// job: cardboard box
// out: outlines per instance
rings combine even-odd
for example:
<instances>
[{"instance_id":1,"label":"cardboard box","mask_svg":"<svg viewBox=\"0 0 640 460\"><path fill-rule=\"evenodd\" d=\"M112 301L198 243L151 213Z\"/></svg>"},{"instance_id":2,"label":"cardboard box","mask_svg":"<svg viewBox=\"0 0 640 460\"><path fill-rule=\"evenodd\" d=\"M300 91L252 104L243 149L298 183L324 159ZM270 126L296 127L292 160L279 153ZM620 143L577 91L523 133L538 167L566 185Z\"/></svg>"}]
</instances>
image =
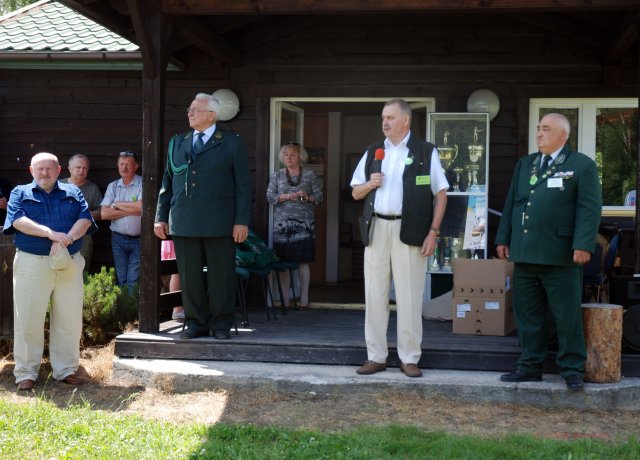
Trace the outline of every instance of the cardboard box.
<instances>
[{"instance_id":1,"label":"cardboard box","mask_svg":"<svg viewBox=\"0 0 640 460\"><path fill-rule=\"evenodd\" d=\"M510 334L516 327L513 312L511 282L512 284L514 264L498 259L479 260L471 259L453 259L453 334L487 335L502 336Z\"/></svg>"}]
</instances>

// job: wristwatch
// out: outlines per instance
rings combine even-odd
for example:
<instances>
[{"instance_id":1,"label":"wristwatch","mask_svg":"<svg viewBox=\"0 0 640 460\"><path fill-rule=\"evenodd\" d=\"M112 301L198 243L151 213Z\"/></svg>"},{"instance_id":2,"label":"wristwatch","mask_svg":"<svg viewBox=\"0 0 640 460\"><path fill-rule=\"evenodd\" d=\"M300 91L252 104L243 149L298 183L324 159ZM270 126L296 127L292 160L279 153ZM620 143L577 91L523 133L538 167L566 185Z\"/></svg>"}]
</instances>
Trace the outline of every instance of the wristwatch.
<instances>
[{"instance_id":1,"label":"wristwatch","mask_svg":"<svg viewBox=\"0 0 640 460\"><path fill-rule=\"evenodd\" d=\"M118 209L117 206L116 202L113 202L110 207L113 209Z\"/></svg>"},{"instance_id":2,"label":"wristwatch","mask_svg":"<svg viewBox=\"0 0 640 460\"><path fill-rule=\"evenodd\" d=\"M430 230L435 232L436 236L439 236L440 233L440 229L432 226L431 225Z\"/></svg>"}]
</instances>

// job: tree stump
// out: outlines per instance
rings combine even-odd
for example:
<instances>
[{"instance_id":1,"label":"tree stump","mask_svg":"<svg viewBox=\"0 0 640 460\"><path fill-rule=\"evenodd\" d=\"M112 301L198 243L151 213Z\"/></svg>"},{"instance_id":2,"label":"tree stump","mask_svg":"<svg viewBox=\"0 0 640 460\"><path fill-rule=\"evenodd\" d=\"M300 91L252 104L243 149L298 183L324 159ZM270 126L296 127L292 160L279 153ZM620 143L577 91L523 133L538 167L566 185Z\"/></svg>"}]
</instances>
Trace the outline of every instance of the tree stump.
<instances>
[{"instance_id":1,"label":"tree stump","mask_svg":"<svg viewBox=\"0 0 640 460\"><path fill-rule=\"evenodd\" d=\"M587 351L587 357L584 380L588 382L605 383L619 382L621 378L622 327L623 321L623 308L619 304L582 304L584 333Z\"/></svg>"}]
</instances>

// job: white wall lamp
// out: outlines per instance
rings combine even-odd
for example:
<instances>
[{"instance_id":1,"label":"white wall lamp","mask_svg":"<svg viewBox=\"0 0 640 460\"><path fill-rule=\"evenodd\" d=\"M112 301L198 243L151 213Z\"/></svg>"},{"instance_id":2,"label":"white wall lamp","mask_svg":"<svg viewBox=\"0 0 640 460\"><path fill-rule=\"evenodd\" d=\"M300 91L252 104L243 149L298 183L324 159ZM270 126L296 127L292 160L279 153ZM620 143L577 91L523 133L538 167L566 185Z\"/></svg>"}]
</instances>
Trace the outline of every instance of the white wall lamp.
<instances>
[{"instance_id":1,"label":"white wall lamp","mask_svg":"<svg viewBox=\"0 0 640 460\"><path fill-rule=\"evenodd\" d=\"M232 119L238 114L240 106L238 97L232 90L226 89L220 89L211 94L219 101L219 106L218 119L221 121L227 121Z\"/></svg>"},{"instance_id":2,"label":"white wall lamp","mask_svg":"<svg viewBox=\"0 0 640 460\"><path fill-rule=\"evenodd\" d=\"M489 113L490 120L494 120L500 109L500 102L498 96L493 91L486 89L480 89L473 92L469 97L467 101L467 111L473 113Z\"/></svg>"}]
</instances>

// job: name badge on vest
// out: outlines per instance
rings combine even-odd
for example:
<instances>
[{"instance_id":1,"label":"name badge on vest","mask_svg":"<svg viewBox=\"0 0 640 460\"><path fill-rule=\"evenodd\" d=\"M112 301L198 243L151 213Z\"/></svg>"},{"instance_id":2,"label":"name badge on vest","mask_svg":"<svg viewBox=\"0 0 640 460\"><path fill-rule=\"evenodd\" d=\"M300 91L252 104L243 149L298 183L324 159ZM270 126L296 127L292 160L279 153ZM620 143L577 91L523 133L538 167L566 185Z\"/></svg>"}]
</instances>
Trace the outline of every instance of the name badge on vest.
<instances>
[{"instance_id":1,"label":"name badge on vest","mask_svg":"<svg viewBox=\"0 0 640 460\"><path fill-rule=\"evenodd\" d=\"M422 185L429 185L431 184L431 180L430 175L423 175L421 176L416 176L416 184L417 186Z\"/></svg>"},{"instance_id":2,"label":"name badge on vest","mask_svg":"<svg viewBox=\"0 0 640 460\"><path fill-rule=\"evenodd\" d=\"M557 178L553 177L554 178L549 178L547 181L547 187L550 188L562 188L563 186L563 179L560 177Z\"/></svg>"}]
</instances>

